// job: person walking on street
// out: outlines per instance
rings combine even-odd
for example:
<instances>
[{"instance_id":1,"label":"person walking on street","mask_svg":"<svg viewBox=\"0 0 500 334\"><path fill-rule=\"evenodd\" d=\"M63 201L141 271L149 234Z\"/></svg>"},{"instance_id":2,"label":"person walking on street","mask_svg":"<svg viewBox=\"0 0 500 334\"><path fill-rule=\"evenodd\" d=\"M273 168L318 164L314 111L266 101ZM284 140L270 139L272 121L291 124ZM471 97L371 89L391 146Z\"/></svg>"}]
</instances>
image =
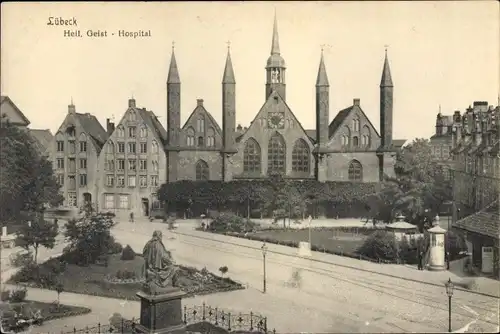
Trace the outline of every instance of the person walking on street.
<instances>
[{"instance_id":1,"label":"person walking on street","mask_svg":"<svg viewBox=\"0 0 500 334\"><path fill-rule=\"evenodd\" d=\"M132 222L133 224L134 220L134 213L132 212L130 212L130 222Z\"/></svg>"},{"instance_id":2,"label":"person walking on street","mask_svg":"<svg viewBox=\"0 0 500 334\"><path fill-rule=\"evenodd\" d=\"M420 250L418 254L418 270L423 270L423 252Z\"/></svg>"}]
</instances>

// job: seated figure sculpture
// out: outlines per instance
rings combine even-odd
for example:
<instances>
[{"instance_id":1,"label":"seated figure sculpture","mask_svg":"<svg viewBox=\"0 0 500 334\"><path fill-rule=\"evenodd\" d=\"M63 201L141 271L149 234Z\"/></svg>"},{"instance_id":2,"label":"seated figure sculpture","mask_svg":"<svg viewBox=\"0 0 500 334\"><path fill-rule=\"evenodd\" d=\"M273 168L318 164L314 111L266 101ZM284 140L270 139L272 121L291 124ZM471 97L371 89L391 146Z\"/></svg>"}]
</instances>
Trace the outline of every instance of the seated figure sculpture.
<instances>
[{"instance_id":1,"label":"seated figure sculpture","mask_svg":"<svg viewBox=\"0 0 500 334\"><path fill-rule=\"evenodd\" d=\"M144 282L143 291L149 294L154 295L161 294L170 290L175 286L176 288L178 268L175 264L171 254L165 247L162 241L162 232L158 230L153 233L152 238L146 244L143 250L145 283Z\"/></svg>"}]
</instances>

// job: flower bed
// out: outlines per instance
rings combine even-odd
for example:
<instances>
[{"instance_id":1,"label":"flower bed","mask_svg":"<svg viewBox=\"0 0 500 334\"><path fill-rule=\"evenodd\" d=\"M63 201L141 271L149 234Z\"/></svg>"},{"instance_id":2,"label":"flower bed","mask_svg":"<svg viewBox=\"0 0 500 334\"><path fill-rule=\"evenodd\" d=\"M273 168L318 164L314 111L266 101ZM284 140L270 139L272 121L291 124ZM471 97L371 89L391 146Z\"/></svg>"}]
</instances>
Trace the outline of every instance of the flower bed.
<instances>
[{"instance_id":1,"label":"flower bed","mask_svg":"<svg viewBox=\"0 0 500 334\"><path fill-rule=\"evenodd\" d=\"M76 265L68 264L64 272L60 275L60 279L63 285L63 291L108 297L132 300L138 300L136 294L142 287L143 266L144 262L143 258L138 255L132 260L124 261L120 259L120 254L109 256L108 266L92 265L81 267ZM215 275L205 270L198 270L194 268L180 266L178 280L180 288L188 294L187 297L235 290L244 289L242 285L227 278L223 278ZM26 270L21 270L8 281L12 284L22 283L28 286L35 287L41 287L41 282L37 282L37 276ZM51 265L50 261L60 261L56 258L40 265L40 267Z\"/></svg>"},{"instance_id":2,"label":"flower bed","mask_svg":"<svg viewBox=\"0 0 500 334\"><path fill-rule=\"evenodd\" d=\"M59 306L56 302L50 303L46 303L34 301L25 301L17 303L4 303L0 304L0 312L2 315L2 321L8 324L14 317L17 313L21 319L33 319L34 315L39 312L42 321L48 321L62 318L82 315L90 313L91 309L83 307L72 306L59 304Z\"/></svg>"}]
</instances>

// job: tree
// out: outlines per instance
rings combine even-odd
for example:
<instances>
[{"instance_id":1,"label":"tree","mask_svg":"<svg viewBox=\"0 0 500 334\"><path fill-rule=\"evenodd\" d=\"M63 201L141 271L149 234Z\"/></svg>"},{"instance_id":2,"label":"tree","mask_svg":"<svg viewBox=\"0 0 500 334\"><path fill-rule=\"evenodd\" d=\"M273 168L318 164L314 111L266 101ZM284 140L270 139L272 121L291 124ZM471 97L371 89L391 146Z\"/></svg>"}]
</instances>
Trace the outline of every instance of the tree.
<instances>
[{"instance_id":1,"label":"tree","mask_svg":"<svg viewBox=\"0 0 500 334\"><path fill-rule=\"evenodd\" d=\"M219 272L220 271L222 276L223 276L228 272L228 268L227 266L223 266L219 268Z\"/></svg>"},{"instance_id":2,"label":"tree","mask_svg":"<svg viewBox=\"0 0 500 334\"><path fill-rule=\"evenodd\" d=\"M57 281L57 282L54 287L54 288L57 293L57 304L58 310L60 307L60 295L64 290L64 286L61 281Z\"/></svg>"},{"instance_id":3,"label":"tree","mask_svg":"<svg viewBox=\"0 0 500 334\"><path fill-rule=\"evenodd\" d=\"M34 249L34 261L36 264L37 260L38 250L40 246L51 249L55 246L55 239L58 234L58 224L44 220L42 216L37 216L34 221L32 221L30 225L26 224L23 224L20 230L17 231L17 238L16 242L23 248L29 251L30 247Z\"/></svg>"},{"instance_id":4,"label":"tree","mask_svg":"<svg viewBox=\"0 0 500 334\"><path fill-rule=\"evenodd\" d=\"M228 194L231 201L241 203L246 203L246 213L247 219L250 219L250 215L252 207L252 204L256 205L264 203L269 197L268 189L261 184L255 182L249 181L242 181L234 190Z\"/></svg>"},{"instance_id":5,"label":"tree","mask_svg":"<svg viewBox=\"0 0 500 334\"><path fill-rule=\"evenodd\" d=\"M421 228L425 217L435 216L444 202L452 199L451 182L446 176L447 171L433 159L430 143L425 139L417 139L397 153L395 168L396 177L387 177L382 184L382 188L372 195L366 198L366 203L370 210L373 218L391 222L398 213L404 214L409 222L418 224Z\"/></svg>"},{"instance_id":6,"label":"tree","mask_svg":"<svg viewBox=\"0 0 500 334\"><path fill-rule=\"evenodd\" d=\"M87 265L95 262L101 255L106 255L110 252L112 247L115 242L110 232L111 229L115 224L110 214L96 212L91 204L84 206L84 216L77 220L70 220L66 225L65 235L69 244L65 250L66 255L70 257L69 261L76 264Z\"/></svg>"},{"instance_id":7,"label":"tree","mask_svg":"<svg viewBox=\"0 0 500 334\"><path fill-rule=\"evenodd\" d=\"M60 186L54 176L51 163L44 157L40 156L33 139L29 133L11 124L6 117L2 114L0 130L0 208L0 219L4 222L18 221L23 218L23 212L31 213L36 212L41 213L46 204L55 206L61 204L63 199L59 192Z\"/></svg>"}]
</instances>

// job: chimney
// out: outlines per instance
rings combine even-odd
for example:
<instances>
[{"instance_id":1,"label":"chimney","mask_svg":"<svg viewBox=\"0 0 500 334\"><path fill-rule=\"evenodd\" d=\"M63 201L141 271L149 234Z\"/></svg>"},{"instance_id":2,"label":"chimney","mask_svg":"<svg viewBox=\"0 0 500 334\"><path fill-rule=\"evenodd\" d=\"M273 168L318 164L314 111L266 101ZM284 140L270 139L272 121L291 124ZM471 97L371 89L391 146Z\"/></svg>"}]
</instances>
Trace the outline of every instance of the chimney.
<instances>
[{"instance_id":1,"label":"chimney","mask_svg":"<svg viewBox=\"0 0 500 334\"><path fill-rule=\"evenodd\" d=\"M197 106L203 106L204 100L202 99L197 99Z\"/></svg>"},{"instance_id":2,"label":"chimney","mask_svg":"<svg viewBox=\"0 0 500 334\"><path fill-rule=\"evenodd\" d=\"M68 104L68 113L72 114L75 113L76 113L76 108L74 104L72 102L69 106Z\"/></svg>"},{"instance_id":3,"label":"chimney","mask_svg":"<svg viewBox=\"0 0 500 334\"><path fill-rule=\"evenodd\" d=\"M106 120L106 128L108 135L110 135L114 132L115 128L115 124L113 122L112 123L108 117Z\"/></svg>"},{"instance_id":4,"label":"chimney","mask_svg":"<svg viewBox=\"0 0 500 334\"><path fill-rule=\"evenodd\" d=\"M133 99L129 99L128 102L128 107L131 108L135 108L136 106L136 100L132 98Z\"/></svg>"},{"instance_id":5,"label":"chimney","mask_svg":"<svg viewBox=\"0 0 500 334\"><path fill-rule=\"evenodd\" d=\"M237 131L242 131L242 127L241 124L238 124L237 129Z\"/></svg>"},{"instance_id":6,"label":"chimney","mask_svg":"<svg viewBox=\"0 0 500 334\"><path fill-rule=\"evenodd\" d=\"M358 106L360 105L360 99L358 98L354 98L353 101L353 105Z\"/></svg>"}]
</instances>

